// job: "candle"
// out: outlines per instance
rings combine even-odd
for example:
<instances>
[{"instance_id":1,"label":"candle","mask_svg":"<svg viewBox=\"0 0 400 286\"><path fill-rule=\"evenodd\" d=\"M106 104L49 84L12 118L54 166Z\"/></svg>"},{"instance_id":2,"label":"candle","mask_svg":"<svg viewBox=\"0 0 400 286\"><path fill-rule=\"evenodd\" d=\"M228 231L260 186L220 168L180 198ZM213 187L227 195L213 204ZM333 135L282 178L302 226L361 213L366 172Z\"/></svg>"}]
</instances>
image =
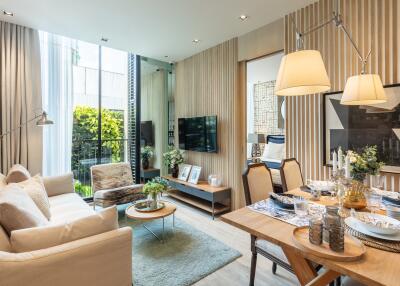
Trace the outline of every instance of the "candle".
<instances>
[{"instance_id":1,"label":"candle","mask_svg":"<svg viewBox=\"0 0 400 286\"><path fill-rule=\"evenodd\" d=\"M339 145L338 154L338 168L340 171L343 167L343 152L340 146Z\"/></svg>"},{"instance_id":2,"label":"candle","mask_svg":"<svg viewBox=\"0 0 400 286\"><path fill-rule=\"evenodd\" d=\"M350 178L350 173L351 169L350 164L350 158L347 154L346 156L345 161L345 176L346 178Z\"/></svg>"},{"instance_id":3,"label":"candle","mask_svg":"<svg viewBox=\"0 0 400 286\"><path fill-rule=\"evenodd\" d=\"M337 171L337 154L335 150L332 155L333 159L333 173L336 173Z\"/></svg>"}]
</instances>

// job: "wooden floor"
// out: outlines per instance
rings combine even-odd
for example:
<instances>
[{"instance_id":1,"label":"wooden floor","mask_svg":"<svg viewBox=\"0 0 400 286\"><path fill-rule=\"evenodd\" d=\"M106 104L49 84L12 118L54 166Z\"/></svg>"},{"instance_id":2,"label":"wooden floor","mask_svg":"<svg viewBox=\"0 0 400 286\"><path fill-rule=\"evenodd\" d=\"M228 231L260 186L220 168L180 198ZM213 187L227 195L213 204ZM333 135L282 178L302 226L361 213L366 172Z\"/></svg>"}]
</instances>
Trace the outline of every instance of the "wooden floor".
<instances>
[{"instance_id":1,"label":"wooden floor","mask_svg":"<svg viewBox=\"0 0 400 286\"><path fill-rule=\"evenodd\" d=\"M248 285L249 279L251 255L250 246L250 235L223 222L217 218L213 221L208 213L204 212L172 198L164 197L168 200L175 203L178 207L176 216L195 227L231 247L239 251L243 256L193 285L200 286L223 286ZM299 285L295 276L283 269L278 267L277 275L273 275L271 270L272 264L269 260L259 255L258 258L255 285L288 286L295 285Z\"/></svg>"}]
</instances>

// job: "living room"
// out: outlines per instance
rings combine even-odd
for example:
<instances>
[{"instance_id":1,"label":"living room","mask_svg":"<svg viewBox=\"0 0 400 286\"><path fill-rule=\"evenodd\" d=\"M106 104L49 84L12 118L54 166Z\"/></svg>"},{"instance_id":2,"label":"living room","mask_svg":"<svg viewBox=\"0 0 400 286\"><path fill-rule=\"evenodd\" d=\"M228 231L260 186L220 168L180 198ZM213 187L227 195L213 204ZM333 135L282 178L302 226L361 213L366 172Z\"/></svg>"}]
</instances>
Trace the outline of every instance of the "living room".
<instances>
[{"instance_id":1,"label":"living room","mask_svg":"<svg viewBox=\"0 0 400 286\"><path fill-rule=\"evenodd\" d=\"M400 278L400 134L398 124L400 93L400 32L398 20L400 5L398 0L379 0L183 1L118 1L2 0L0 7L0 285L167 285L397 285Z\"/></svg>"}]
</instances>

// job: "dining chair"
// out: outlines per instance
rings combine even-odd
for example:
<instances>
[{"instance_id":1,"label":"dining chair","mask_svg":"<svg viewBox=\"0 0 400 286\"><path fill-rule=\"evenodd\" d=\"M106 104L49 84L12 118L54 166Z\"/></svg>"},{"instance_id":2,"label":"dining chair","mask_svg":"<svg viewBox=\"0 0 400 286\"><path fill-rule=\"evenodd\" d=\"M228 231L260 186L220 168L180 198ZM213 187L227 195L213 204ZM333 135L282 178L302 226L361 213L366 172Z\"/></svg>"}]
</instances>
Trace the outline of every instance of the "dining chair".
<instances>
[{"instance_id":1,"label":"dining chair","mask_svg":"<svg viewBox=\"0 0 400 286\"><path fill-rule=\"evenodd\" d=\"M249 164L242 176L246 204L247 206L268 198L269 194L273 192L273 186L271 173L264 163L252 163L254 164ZM260 254L272 261L272 271L275 275L278 265L291 272L294 273L285 255L280 247L265 240L259 239L255 236L251 235L251 248L252 254L250 276L250 281L249 285L254 285L254 281L257 261L257 254Z\"/></svg>"},{"instance_id":2,"label":"dining chair","mask_svg":"<svg viewBox=\"0 0 400 286\"><path fill-rule=\"evenodd\" d=\"M289 158L291 159L287 159L283 160L281 166L280 171L282 184L283 192L285 192L304 186L304 182L299 162L294 158Z\"/></svg>"}]
</instances>

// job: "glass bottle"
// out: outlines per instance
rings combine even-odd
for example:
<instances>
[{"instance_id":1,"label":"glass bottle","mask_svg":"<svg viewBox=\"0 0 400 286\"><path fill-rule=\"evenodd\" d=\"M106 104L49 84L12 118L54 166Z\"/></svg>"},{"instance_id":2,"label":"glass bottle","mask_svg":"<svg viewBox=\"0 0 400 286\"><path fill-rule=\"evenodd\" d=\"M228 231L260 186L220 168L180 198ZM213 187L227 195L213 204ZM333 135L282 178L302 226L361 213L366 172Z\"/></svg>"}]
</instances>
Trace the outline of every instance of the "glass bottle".
<instances>
[{"instance_id":1,"label":"glass bottle","mask_svg":"<svg viewBox=\"0 0 400 286\"><path fill-rule=\"evenodd\" d=\"M339 208L335 206L326 206L326 210L324 214L323 215L323 241L329 243L329 231L331 227L331 225L337 226L341 226L341 218L339 215Z\"/></svg>"}]
</instances>

